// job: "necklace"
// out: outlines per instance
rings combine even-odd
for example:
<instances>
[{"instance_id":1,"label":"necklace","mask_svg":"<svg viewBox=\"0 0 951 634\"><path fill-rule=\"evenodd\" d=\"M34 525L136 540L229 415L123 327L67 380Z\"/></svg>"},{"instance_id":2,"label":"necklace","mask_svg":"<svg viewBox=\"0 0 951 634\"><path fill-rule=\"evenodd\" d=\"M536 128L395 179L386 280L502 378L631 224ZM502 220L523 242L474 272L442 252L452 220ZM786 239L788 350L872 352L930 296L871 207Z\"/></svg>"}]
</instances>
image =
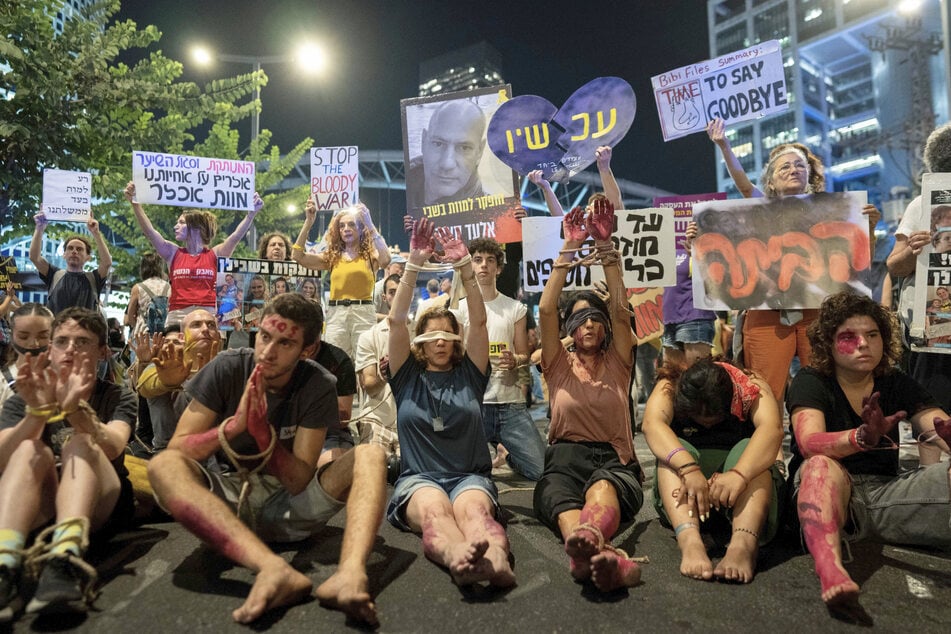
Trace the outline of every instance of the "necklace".
<instances>
[{"instance_id":1,"label":"necklace","mask_svg":"<svg viewBox=\"0 0 951 634\"><path fill-rule=\"evenodd\" d=\"M450 370L448 385L443 387L439 392L437 400L434 388L427 374L428 371L422 370L421 378L426 389L430 413L432 417L433 430L439 432L445 430L444 421L441 414L441 409L447 388L450 394L454 393L454 380Z\"/></svg>"}]
</instances>

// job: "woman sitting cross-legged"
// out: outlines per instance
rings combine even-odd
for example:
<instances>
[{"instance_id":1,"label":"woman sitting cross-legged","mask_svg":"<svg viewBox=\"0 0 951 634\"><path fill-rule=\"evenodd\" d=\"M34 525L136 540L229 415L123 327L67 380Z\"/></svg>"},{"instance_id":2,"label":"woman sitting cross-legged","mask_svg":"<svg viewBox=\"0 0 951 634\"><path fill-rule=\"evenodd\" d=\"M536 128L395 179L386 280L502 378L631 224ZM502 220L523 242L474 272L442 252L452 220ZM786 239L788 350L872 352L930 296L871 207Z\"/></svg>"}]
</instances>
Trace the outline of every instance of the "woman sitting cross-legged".
<instances>
[{"instance_id":1,"label":"woman sitting cross-legged","mask_svg":"<svg viewBox=\"0 0 951 634\"><path fill-rule=\"evenodd\" d=\"M434 251L433 224L423 218L414 224L408 268L401 280L389 314L389 360L390 384L398 407L397 421L402 467L386 514L395 527L421 533L425 556L448 569L455 584L462 585L485 581L502 588L516 584L509 560L509 546L505 530L495 519L498 514L498 493L491 477L491 461L483 429L481 406L490 370L485 306L465 245L444 227L435 234L445 250L442 262L451 262L465 285L469 322L464 353L457 318L446 308L431 309L418 322L411 342L408 327L408 314L418 272Z\"/></svg>"},{"instance_id":2,"label":"woman sitting cross-legged","mask_svg":"<svg viewBox=\"0 0 951 634\"><path fill-rule=\"evenodd\" d=\"M645 409L643 432L657 463L654 491L654 503L662 522L672 525L682 555L680 570L683 575L706 580L715 578L746 583L754 577L758 547L772 539L778 527L778 510L784 478L779 462L783 433L777 405L767 384L732 365L707 357L685 370L677 363L662 366ZM701 538L701 523L708 519L711 508L724 513L733 526L725 557L714 568Z\"/></svg>"}]
</instances>

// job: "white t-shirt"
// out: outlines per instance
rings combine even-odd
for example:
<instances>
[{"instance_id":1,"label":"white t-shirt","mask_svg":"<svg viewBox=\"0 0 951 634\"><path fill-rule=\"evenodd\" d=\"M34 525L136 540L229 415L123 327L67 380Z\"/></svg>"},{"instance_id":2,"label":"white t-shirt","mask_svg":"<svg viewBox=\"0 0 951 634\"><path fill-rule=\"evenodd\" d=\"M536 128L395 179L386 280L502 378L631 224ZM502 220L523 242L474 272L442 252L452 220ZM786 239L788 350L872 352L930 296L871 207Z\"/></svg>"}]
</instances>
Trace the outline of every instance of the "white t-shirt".
<instances>
[{"instance_id":1,"label":"white t-shirt","mask_svg":"<svg viewBox=\"0 0 951 634\"><path fill-rule=\"evenodd\" d=\"M354 358L355 370L358 374L363 369L374 365L379 376L380 372L379 360L388 354L389 327L388 320L384 319L378 322L368 330L364 331L359 337ZM397 409L390 385L386 382L382 391L374 397L360 388L361 400L361 415L366 417L367 421L372 421L391 429L396 430Z\"/></svg>"},{"instance_id":2,"label":"white t-shirt","mask_svg":"<svg viewBox=\"0 0 951 634\"><path fill-rule=\"evenodd\" d=\"M0 409L3 405L15 392L8 383L8 379L4 374L0 374ZM8 365L6 369L10 374L15 382L15 378L16 380L18 369L15 362Z\"/></svg>"},{"instance_id":3,"label":"white t-shirt","mask_svg":"<svg viewBox=\"0 0 951 634\"><path fill-rule=\"evenodd\" d=\"M501 404L525 402L521 387L517 384L518 369L503 370L498 367L501 350L507 349L515 353L514 346L515 325L520 320L524 320L527 314L527 307L519 301L499 293L495 299L485 302L487 317L487 326L490 351L490 359L492 368L483 402L487 404ZM458 313L466 329L468 328L468 308L465 302L460 302Z\"/></svg>"},{"instance_id":4,"label":"white t-shirt","mask_svg":"<svg viewBox=\"0 0 951 634\"><path fill-rule=\"evenodd\" d=\"M924 217L923 207L921 203L923 197L919 195L909 203L895 232L896 235L902 235L907 238L916 231L930 231L930 213L928 218ZM904 280L900 294L898 311L899 315L906 325L911 324L915 293L915 273L913 273Z\"/></svg>"}]
</instances>

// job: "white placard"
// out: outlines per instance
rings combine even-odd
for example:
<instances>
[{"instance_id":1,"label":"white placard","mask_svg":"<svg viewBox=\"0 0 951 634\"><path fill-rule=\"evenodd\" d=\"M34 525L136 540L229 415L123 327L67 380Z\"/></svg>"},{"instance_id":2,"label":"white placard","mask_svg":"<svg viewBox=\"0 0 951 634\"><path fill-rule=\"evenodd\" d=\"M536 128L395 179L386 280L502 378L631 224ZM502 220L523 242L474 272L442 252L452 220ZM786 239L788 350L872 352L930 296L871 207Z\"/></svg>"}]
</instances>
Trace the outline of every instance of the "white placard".
<instances>
[{"instance_id":1,"label":"white placard","mask_svg":"<svg viewBox=\"0 0 951 634\"><path fill-rule=\"evenodd\" d=\"M359 159L357 146L339 146L337 147L316 147L310 149L311 167L311 193L318 211L330 211L349 207L359 202Z\"/></svg>"},{"instance_id":2,"label":"white placard","mask_svg":"<svg viewBox=\"0 0 951 634\"><path fill-rule=\"evenodd\" d=\"M255 167L254 162L137 151L133 151L133 179L136 189L136 199L139 203L200 208L252 210L254 205L255 177Z\"/></svg>"},{"instance_id":3,"label":"white placard","mask_svg":"<svg viewBox=\"0 0 951 634\"><path fill-rule=\"evenodd\" d=\"M44 170L43 185L42 209L48 221L55 222L85 222L89 219L91 208L91 174L86 172L77 172L48 168Z\"/></svg>"}]
</instances>

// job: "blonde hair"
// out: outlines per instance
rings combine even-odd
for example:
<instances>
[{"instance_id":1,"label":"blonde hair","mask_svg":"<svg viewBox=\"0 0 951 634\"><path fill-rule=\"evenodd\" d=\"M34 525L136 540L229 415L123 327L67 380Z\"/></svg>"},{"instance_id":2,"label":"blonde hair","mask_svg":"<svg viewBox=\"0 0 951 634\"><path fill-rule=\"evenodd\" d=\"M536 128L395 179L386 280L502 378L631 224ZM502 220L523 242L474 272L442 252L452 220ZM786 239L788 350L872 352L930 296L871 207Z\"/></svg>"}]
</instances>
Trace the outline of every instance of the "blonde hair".
<instances>
[{"instance_id":1,"label":"blonde hair","mask_svg":"<svg viewBox=\"0 0 951 634\"><path fill-rule=\"evenodd\" d=\"M807 185L803 193L818 193L825 190L825 183L824 170L821 160L804 145L800 143L790 143L777 146L770 152L769 159L761 178L761 185L765 196L770 198L777 197L778 193L772 185L772 181L778 158L789 153L794 153L807 163Z\"/></svg>"}]
</instances>

